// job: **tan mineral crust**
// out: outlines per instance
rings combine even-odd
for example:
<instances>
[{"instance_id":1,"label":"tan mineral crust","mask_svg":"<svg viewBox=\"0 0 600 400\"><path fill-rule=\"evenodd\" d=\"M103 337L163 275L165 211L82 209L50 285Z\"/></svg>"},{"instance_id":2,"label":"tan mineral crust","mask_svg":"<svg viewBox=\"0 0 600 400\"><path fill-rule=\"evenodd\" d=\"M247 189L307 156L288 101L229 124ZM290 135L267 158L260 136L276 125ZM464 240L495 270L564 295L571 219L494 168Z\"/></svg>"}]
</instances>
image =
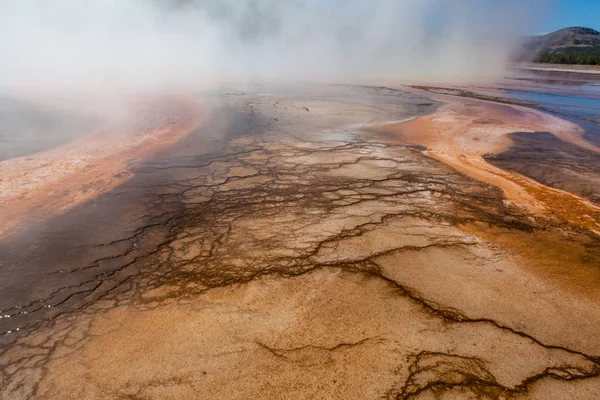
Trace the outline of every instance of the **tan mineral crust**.
<instances>
[{"instance_id":1,"label":"tan mineral crust","mask_svg":"<svg viewBox=\"0 0 600 400\"><path fill-rule=\"evenodd\" d=\"M550 131L567 143L598 152L598 148L584 139L576 125L528 108L473 99L458 99L408 88L320 87L270 91L268 86L248 91L228 91L218 102L202 101L212 111L190 118L164 138L171 147L157 146L148 160L129 167L129 181L107 186L121 198L143 189L145 195L135 199L137 227L116 229L89 248L93 256L72 266L48 261L41 276L52 271L70 283L40 280L49 287L6 313L9 323L0 352L0 399L591 399L600 399L600 207L589 200L490 164L482 156L511 148L510 132ZM222 148L203 158L195 156L207 149L188 138L236 128L235 135L221 137ZM61 206L50 206L57 220L78 212L70 196ZM74 142L33 158L71 157ZM126 150L106 151L106 159L115 171L123 168L110 160ZM241 113L219 118L219 106ZM3 219L5 235L19 221ZM0 162L0 170L10 171L15 160ZM107 202L102 196L95 204L97 214ZM20 189L1 187L5 197ZM15 209L38 204L30 199ZM44 181L45 189L62 181Z\"/></svg>"}]
</instances>

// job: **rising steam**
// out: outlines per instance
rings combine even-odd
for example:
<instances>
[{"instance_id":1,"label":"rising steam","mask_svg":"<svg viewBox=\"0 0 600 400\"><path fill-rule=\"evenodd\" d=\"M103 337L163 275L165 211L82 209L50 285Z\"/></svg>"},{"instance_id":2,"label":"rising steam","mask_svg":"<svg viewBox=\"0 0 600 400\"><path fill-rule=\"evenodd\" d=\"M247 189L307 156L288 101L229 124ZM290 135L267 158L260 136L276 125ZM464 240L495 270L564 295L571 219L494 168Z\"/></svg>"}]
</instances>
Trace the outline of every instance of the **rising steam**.
<instances>
[{"instance_id":1,"label":"rising steam","mask_svg":"<svg viewBox=\"0 0 600 400\"><path fill-rule=\"evenodd\" d=\"M0 87L12 89L24 87L79 88L134 88L191 87L219 79L353 82L382 79L449 79L498 74L504 70L514 41L529 23L533 11L539 12L539 2L504 0L227 0L0 0Z\"/></svg>"}]
</instances>

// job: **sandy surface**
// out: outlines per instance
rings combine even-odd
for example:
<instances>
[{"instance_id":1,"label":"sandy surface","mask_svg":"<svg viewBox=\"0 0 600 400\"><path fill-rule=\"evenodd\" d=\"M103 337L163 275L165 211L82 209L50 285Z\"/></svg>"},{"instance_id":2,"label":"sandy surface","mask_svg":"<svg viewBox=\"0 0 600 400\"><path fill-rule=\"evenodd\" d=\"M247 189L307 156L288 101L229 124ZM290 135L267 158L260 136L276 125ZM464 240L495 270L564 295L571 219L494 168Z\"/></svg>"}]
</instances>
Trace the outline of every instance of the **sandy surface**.
<instances>
[{"instance_id":1,"label":"sandy surface","mask_svg":"<svg viewBox=\"0 0 600 400\"><path fill-rule=\"evenodd\" d=\"M557 64L535 63L529 63L525 64L519 64L512 66L517 69L534 70L548 71L565 72L572 72L592 74L600 74L600 66L594 65L571 65Z\"/></svg>"},{"instance_id":2,"label":"sandy surface","mask_svg":"<svg viewBox=\"0 0 600 400\"><path fill-rule=\"evenodd\" d=\"M572 125L536 112L469 99L450 102L435 111L436 101L403 91L380 88L351 87L284 89L268 87L231 89L219 98L217 108L236 112L215 112L207 125L135 167L133 177L101 197L66 212L39 228L43 243L25 236L7 246L0 270L0 284L8 291L2 302L0 365L0 399L257 399L362 398L419 399L595 399L600 391L600 299L596 290L600 281L600 238L592 231L597 223L594 206L583 199L489 165L481 156L511 147L510 132L551 128L571 143L589 147ZM216 153L200 155L211 132L226 130L222 147ZM551 194L555 193L567 208L562 214ZM13 280L25 271L31 271L26 281Z\"/></svg>"}]
</instances>

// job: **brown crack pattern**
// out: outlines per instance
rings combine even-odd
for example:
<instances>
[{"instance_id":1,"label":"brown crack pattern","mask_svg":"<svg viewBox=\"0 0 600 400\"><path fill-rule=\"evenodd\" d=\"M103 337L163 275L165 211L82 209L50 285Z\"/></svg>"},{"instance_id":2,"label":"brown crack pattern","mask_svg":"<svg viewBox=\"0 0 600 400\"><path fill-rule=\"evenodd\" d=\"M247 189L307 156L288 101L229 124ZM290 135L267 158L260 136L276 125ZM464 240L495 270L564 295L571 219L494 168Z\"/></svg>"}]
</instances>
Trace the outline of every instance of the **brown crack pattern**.
<instances>
[{"instance_id":1,"label":"brown crack pattern","mask_svg":"<svg viewBox=\"0 0 600 400\"><path fill-rule=\"evenodd\" d=\"M556 367L548 368L536 375L528 377L524 381L513 387L506 387L497 382L493 374L488 371L485 361L479 358L467 357L441 353L422 352L411 357L410 374L402 387L389 393L390 398L404 399L415 398L421 394L430 391L434 393L441 393L451 391L459 391L464 396L469 392L477 398L482 399L504 399L513 397L527 392L528 386L542 379L551 378L563 380L576 380L597 376L598 366L590 371L572 367Z\"/></svg>"},{"instance_id":2,"label":"brown crack pattern","mask_svg":"<svg viewBox=\"0 0 600 400\"><path fill-rule=\"evenodd\" d=\"M1 398L88 398L92 399L205 398L441 398L534 398L548 388L547 382L592 384L572 387L578 397L598 387L600 360L593 326L600 321L598 306L586 299L567 299L562 291L522 269L519 258L460 228L466 224L478 223L535 236L537 229L557 229L504 204L499 190L455 173L421 154L421 148L391 144L352 125L360 121L403 119L425 100L385 89L336 88L331 96L306 94L260 96L242 93L226 98L244 111L238 118L241 130L218 152L198 157L186 142L177 155L151 160L135 171L136 179L95 203L108 208L118 198L120 207L128 207L128 230L107 228L110 240L82 242L86 257L73 253L70 263L60 258L40 276L46 287L27 302L3 308L3 345L0 351ZM555 323L548 323L547 309L556 314ZM556 398L564 386L549 392ZM584 233L572 230L573 240Z\"/></svg>"}]
</instances>

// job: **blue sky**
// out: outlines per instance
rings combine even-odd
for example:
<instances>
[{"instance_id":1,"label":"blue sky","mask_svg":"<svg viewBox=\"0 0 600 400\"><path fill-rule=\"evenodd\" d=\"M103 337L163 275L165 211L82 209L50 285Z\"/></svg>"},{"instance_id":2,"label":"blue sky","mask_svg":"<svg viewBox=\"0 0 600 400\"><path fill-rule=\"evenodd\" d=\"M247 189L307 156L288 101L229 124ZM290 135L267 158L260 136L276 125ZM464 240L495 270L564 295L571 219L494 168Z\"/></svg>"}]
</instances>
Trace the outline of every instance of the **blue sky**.
<instances>
[{"instance_id":1,"label":"blue sky","mask_svg":"<svg viewBox=\"0 0 600 400\"><path fill-rule=\"evenodd\" d=\"M600 31L600 0L555 0L556 4L552 9L545 21L539 24L543 32L550 32L564 27L577 26L583 26L593 28Z\"/></svg>"},{"instance_id":2,"label":"blue sky","mask_svg":"<svg viewBox=\"0 0 600 400\"><path fill-rule=\"evenodd\" d=\"M548 33L562 28L574 26L583 26L593 28L600 31L600 0L522 0L521 5L533 15L537 14L539 18L535 21L531 21L531 26L524 28L531 31L522 33L531 34ZM295 0L300 3L303 3L326 10L331 11L335 10L339 13L339 6L346 0ZM491 6L496 6L506 0L478 0L487 2ZM440 3L452 4L452 0L441 0ZM465 3L477 0L464 0ZM368 7L369 3L368 0L364 2ZM405 0L395 0L398 1L407 1Z\"/></svg>"}]
</instances>

